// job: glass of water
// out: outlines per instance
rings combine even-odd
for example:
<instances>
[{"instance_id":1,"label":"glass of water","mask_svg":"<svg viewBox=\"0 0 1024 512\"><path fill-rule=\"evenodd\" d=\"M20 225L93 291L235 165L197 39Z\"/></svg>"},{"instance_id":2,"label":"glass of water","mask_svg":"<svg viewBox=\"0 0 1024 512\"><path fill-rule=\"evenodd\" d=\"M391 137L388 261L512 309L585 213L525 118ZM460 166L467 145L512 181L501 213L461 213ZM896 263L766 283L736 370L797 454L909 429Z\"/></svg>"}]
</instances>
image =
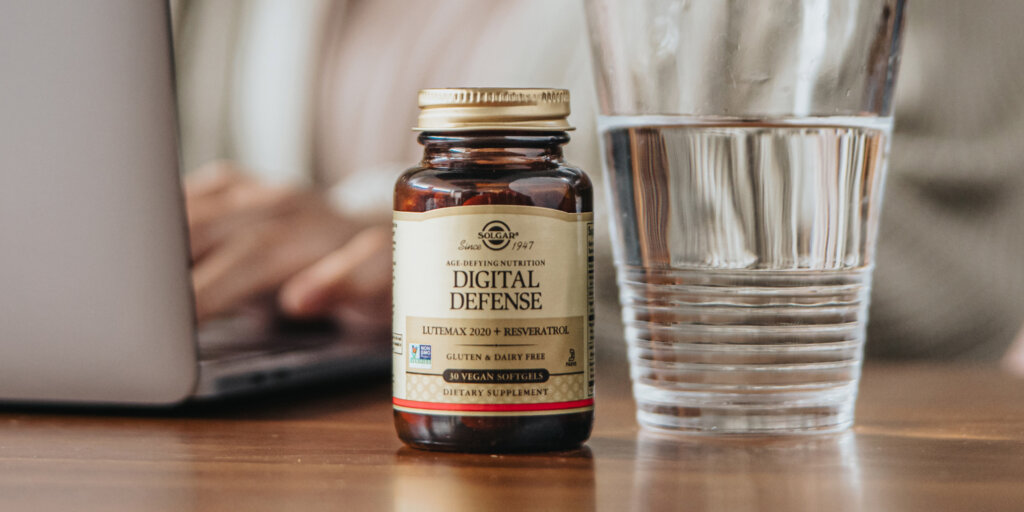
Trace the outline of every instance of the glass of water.
<instances>
[{"instance_id":1,"label":"glass of water","mask_svg":"<svg viewBox=\"0 0 1024 512\"><path fill-rule=\"evenodd\" d=\"M587 0L586 5L601 111L600 126L614 250L638 421L645 427L676 432L757 434L843 431L851 425L863 352L873 258L892 123L891 111L904 11L904 0Z\"/></svg>"}]
</instances>

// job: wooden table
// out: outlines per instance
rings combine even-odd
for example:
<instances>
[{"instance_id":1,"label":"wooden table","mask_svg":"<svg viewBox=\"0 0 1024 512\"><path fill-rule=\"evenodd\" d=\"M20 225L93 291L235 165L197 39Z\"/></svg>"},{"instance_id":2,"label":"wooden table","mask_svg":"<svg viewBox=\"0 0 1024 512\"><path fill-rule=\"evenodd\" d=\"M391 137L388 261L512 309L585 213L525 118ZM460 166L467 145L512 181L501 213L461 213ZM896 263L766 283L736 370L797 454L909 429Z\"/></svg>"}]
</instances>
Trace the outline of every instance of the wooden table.
<instances>
[{"instance_id":1,"label":"wooden table","mask_svg":"<svg viewBox=\"0 0 1024 512\"><path fill-rule=\"evenodd\" d=\"M193 406L172 412L0 410L0 510L400 510L404 511L549 510L972 510L1024 510L1024 383L991 368L869 365L864 376L856 428L843 435L778 439L657 438L637 432L623 366L618 363L599 376L598 426L587 449L578 452L513 456L441 454L404 449L392 432L388 383L343 383L220 404Z\"/></svg>"}]
</instances>

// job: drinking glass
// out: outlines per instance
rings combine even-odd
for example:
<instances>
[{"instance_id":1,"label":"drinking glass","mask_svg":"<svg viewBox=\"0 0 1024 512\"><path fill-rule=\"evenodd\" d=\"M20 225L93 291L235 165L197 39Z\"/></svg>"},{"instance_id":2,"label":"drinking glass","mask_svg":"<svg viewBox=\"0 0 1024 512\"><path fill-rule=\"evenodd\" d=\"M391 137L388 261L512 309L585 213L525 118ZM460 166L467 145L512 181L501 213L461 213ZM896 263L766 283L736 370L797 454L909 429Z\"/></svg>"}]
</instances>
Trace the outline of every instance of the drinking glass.
<instances>
[{"instance_id":1,"label":"drinking glass","mask_svg":"<svg viewBox=\"0 0 1024 512\"><path fill-rule=\"evenodd\" d=\"M904 14L904 0L587 0L586 7L601 114L599 119L614 252L638 421L645 427L678 432L754 434L839 431L851 426L862 358L874 251L892 123L892 101Z\"/></svg>"}]
</instances>

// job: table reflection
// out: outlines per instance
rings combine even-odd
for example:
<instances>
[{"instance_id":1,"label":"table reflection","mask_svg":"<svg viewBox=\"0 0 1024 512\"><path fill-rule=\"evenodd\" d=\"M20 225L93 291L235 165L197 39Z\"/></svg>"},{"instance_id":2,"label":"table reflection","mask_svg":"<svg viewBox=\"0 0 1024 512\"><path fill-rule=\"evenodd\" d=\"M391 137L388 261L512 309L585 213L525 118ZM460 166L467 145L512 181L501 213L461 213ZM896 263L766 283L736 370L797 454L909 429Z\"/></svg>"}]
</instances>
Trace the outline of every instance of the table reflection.
<instances>
[{"instance_id":1,"label":"table reflection","mask_svg":"<svg viewBox=\"0 0 1024 512\"><path fill-rule=\"evenodd\" d=\"M400 512L473 512L525 510L590 511L595 509L595 490L593 457L588 447L578 450L548 454L524 455L465 455L431 452L402 448L396 454L396 462L393 474L393 510Z\"/></svg>"},{"instance_id":2,"label":"table reflection","mask_svg":"<svg viewBox=\"0 0 1024 512\"><path fill-rule=\"evenodd\" d=\"M855 511L863 508L861 476L857 455L855 436L851 433L821 437L773 438L727 438L696 437L680 438L648 432L639 432L637 442L637 456L633 482L631 509L639 510L685 509L690 510L803 510Z\"/></svg>"}]
</instances>

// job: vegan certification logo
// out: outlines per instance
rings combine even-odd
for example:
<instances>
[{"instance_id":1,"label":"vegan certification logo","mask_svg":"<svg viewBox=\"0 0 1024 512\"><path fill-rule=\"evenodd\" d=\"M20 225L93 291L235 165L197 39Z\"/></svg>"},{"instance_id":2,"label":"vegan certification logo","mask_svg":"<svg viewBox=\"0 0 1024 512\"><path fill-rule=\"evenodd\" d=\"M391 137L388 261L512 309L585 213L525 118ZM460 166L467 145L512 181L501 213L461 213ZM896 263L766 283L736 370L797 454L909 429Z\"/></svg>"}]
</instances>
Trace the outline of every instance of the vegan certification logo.
<instances>
[{"instance_id":1,"label":"vegan certification logo","mask_svg":"<svg viewBox=\"0 0 1024 512\"><path fill-rule=\"evenodd\" d=\"M427 344L410 344L409 357L409 367L414 368L427 369L431 368L431 345Z\"/></svg>"},{"instance_id":2,"label":"vegan certification logo","mask_svg":"<svg viewBox=\"0 0 1024 512\"><path fill-rule=\"evenodd\" d=\"M513 232L507 224L499 220L492 220L484 225L480 232L478 232L478 239L481 240L486 247L492 250L497 251L504 249L513 240L520 234L517 232Z\"/></svg>"}]
</instances>

